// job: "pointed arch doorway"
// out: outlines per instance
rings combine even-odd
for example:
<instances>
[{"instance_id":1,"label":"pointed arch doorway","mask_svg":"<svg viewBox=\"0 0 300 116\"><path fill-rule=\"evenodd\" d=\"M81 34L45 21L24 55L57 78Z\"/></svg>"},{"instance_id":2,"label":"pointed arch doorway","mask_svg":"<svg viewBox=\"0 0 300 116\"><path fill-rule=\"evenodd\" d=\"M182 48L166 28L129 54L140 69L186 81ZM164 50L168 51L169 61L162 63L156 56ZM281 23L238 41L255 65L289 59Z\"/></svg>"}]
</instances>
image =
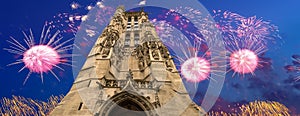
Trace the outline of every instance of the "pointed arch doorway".
<instances>
[{"instance_id":1,"label":"pointed arch doorway","mask_svg":"<svg viewBox=\"0 0 300 116\"><path fill-rule=\"evenodd\" d=\"M113 108L112 108L111 112L109 112L108 116L147 116L142 107L135 103L135 102L128 99L126 100L125 100L119 103Z\"/></svg>"},{"instance_id":2,"label":"pointed arch doorway","mask_svg":"<svg viewBox=\"0 0 300 116\"><path fill-rule=\"evenodd\" d=\"M110 98L110 100L103 104L103 105L99 111L99 116L156 116L157 114L154 107L149 101L148 99L135 93L136 92L126 91L117 94Z\"/></svg>"}]
</instances>

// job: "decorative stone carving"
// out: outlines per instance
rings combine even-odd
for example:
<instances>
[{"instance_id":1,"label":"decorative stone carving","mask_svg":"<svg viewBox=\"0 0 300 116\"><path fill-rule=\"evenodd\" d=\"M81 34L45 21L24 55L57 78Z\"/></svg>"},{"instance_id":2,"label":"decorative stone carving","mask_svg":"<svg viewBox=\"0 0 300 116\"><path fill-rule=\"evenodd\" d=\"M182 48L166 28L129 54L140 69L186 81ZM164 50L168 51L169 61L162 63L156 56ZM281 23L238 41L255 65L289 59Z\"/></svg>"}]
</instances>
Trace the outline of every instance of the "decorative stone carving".
<instances>
[{"instance_id":1,"label":"decorative stone carving","mask_svg":"<svg viewBox=\"0 0 300 116\"><path fill-rule=\"evenodd\" d=\"M133 75L131 69L129 69L128 73L126 75L126 79L128 80L133 78Z\"/></svg>"},{"instance_id":2,"label":"decorative stone carving","mask_svg":"<svg viewBox=\"0 0 300 116\"><path fill-rule=\"evenodd\" d=\"M102 55L103 57L107 57L109 55L110 51L110 47L104 47L102 51Z\"/></svg>"},{"instance_id":3,"label":"decorative stone carving","mask_svg":"<svg viewBox=\"0 0 300 116\"><path fill-rule=\"evenodd\" d=\"M171 60L173 59L168 59L167 58L166 63L167 70L171 71L173 67L172 66L172 61Z\"/></svg>"},{"instance_id":4,"label":"decorative stone carving","mask_svg":"<svg viewBox=\"0 0 300 116\"><path fill-rule=\"evenodd\" d=\"M150 82L149 81L148 88L153 88L153 84L154 83Z\"/></svg>"},{"instance_id":5,"label":"decorative stone carving","mask_svg":"<svg viewBox=\"0 0 300 116\"><path fill-rule=\"evenodd\" d=\"M157 42L157 45L160 50L163 46L162 42Z\"/></svg>"},{"instance_id":6,"label":"decorative stone carving","mask_svg":"<svg viewBox=\"0 0 300 116\"><path fill-rule=\"evenodd\" d=\"M102 34L101 33L101 37L104 37L108 35L108 28L105 28Z\"/></svg>"},{"instance_id":7,"label":"decorative stone carving","mask_svg":"<svg viewBox=\"0 0 300 116\"><path fill-rule=\"evenodd\" d=\"M155 99L154 106L157 108L161 106L160 103L159 98L157 93L159 92L157 91L156 90Z\"/></svg>"},{"instance_id":8,"label":"decorative stone carving","mask_svg":"<svg viewBox=\"0 0 300 116\"><path fill-rule=\"evenodd\" d=\"M161 48L160 46L160 51L162 55L162 57L168 59L170 55L168 51L167 47L163 46Z\"/></svg>"},{"instance_id":9,"label":"decorative stone carving","mask_svg":"<svg viewBox=\"0 0 300 116\"><path fill-rule=\"evenodd\" d=\"M138 45L136 49L137 55L138 58L141 59L142 59L143 55L143 49L141 45Z\"/></svg>"},{"instance_id":10,"label":"decorative stone carving","mask_svg":"<svg viewBox=\"0 0 300 116\"><path fill-rule=\"evenodd\" d=\"M143 69L144 67L144 61L143 60L139 60L139 64L138 65L140 69Z\"/></svg>"},{"instance_id":11,"label":"decorative stone carving","mask_svg":"<svg viewBox=\"0 0 300 116\"><path fill-rule=\"evenodd\" d=\"M125 19L120 15L121 16L116 16L115 18L117 22L123 23L123 19Z\"/></svg>"},{"instance_id":12,"label":"decorative stone carving","mask_svg":"<svg viewBox=\"0 0 300 116\"><path fill-rule=\"evenodd\" d=\"M117 81L113 81L113 87L118 87L118 82Z\"/></svg>"},{"instance_id":13,"label":"decorative stone carving","mask_svg":"<svg viewBox=\"0 0 300 116\"><path fill-rule=\"evenodd\" d=\"M141 82L141 84L140 88L146 88L145 82Z\"/></svg>"},{"instance_id":14,"label":"decorative stone carving","mask_svg":"<svg viewBox=\"0 0 300 116\"><path fill-rule=\"evenodd\" d=\"M110 40L115 41L119 39L119 36L117 32L115 31L111 31L113 32L109 32L109 34L108 34L106 39Z\"/></svg>"},{"instance_id":15,"label":"decorative stone carving","mask_svg":"<svg viewBox=\"0 0 300 116\"><path fill-rule=\"evenodd\" d=\"M113 83L113 81L112 80L108 80L106 83L106 87L112 87Z\"/></svg>"},{"instance_id":16,"label":"decorative stone carving","mask_svg":"<svg viewBox=\"0 0 300 116\"><path fill-rule=\"evenodd\" d=\"M150 42L151 46L152 50L153 48L157 48L156 42L155 41L152 41Z\"/></svg>"},{"instance_id":17,"label":"decorative stone carving","mask_svg":"<svg viewBox=\"0 0 300 116\"><path fill-rule=\"evenodd\" d=\"M154 49L152 52L152 55L155 60L159 60L159 50L158 49Z\"/></svg>"},{"instance_id":18,"label":"decorative stone carving","mask_svg":"<svg viewBox=\"0 0 300 116\"><path fill-rule=\"evenodd\" d=\"M126 85L126 81L120 81L120 87L122 88Z\"/></svg>"},{"instance_id":19,"label":"decorative stone carving","mask_svg":"<svg viewBox=\"0 0 300 116\"><path fill-rule=\"evenodd\" d=\"M148 55L144 55L144 61L146 65L149 65L150 64L150 60L149 53Z\"/></svg>"}]
</instances>

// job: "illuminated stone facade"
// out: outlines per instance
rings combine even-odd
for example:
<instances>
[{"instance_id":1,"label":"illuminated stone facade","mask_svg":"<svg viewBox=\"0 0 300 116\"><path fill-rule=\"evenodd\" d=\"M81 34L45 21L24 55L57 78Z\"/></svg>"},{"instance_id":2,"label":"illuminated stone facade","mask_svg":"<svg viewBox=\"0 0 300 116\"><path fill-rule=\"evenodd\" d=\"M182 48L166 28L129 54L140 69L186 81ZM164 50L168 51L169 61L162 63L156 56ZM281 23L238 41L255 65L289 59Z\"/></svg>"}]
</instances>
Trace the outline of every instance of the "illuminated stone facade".
<instances>
[{"instance_id":1,"label":"illuminated stone facade","mask_svg":"<svg viewBox=\"0 0 300 116\"><path fill-rule=\"evenodd\" d=\"M102 34L98 39L91 51L86 61L74 83L73 87L62 101L50 114L56 116L78 115L82 116L88 115L111 116L117 115L128 116L142 115L149 116L177 116L175 115L190 116L200 115L203 113L202 109L193 103L188 94L184 86L167 47L165 47L156 34L154 26L149 22L147 14L143 10L138 12L125 12L124 7L119 7L116 11L109 25L104 30Z\"/></svg>"}]
</instances>

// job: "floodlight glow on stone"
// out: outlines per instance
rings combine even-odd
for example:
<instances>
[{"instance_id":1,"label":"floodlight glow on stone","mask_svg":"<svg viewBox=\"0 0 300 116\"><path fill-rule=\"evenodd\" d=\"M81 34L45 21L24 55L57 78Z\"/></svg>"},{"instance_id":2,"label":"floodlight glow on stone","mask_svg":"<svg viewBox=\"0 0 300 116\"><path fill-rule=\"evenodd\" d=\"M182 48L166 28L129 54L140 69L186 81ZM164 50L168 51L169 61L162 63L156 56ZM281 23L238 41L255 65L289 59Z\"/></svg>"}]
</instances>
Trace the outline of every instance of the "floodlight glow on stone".
<instances>
[{"instance_id":1,"label":"floodlight glow on stone","mask_svg":"<svg viewBox=\"0 0 300 116\"><path fill-rule=\"evenodd\" d=\"M210 63L206 60L203 58L197 57L193 57L195 58L191 58L184 62L181 68L181 71L184 77L185 78L189 81L194 82L199 82L204 80L208 78L209 77L210 69Z\"/></svg>"}]
</instances>

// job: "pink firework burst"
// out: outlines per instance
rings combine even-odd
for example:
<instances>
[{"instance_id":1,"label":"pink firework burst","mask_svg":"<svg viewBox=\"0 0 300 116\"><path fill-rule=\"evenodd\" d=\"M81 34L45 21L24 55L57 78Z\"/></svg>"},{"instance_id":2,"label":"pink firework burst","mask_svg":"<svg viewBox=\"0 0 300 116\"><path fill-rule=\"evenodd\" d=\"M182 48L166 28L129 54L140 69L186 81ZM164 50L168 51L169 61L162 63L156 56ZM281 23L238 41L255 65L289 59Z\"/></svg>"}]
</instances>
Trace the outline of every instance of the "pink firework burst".
<instances>
[{"instance_id":1,"label":"pink firework burst","mask_svg":"<svg viewBox=\"0 0 300 116\"><path fill-rule=\"evenodd\" d=\"M10 48L5 48L8 52L22 56L23 56L22 59L19 59L12 63L7 66L13 65L20 64L24 63L24 66L18 71L20 72L26 68L30 71L27 75L23 84L25 84L27 80L30 76L33 73L40 74L43 83L43 74L46 73L50 72L51 73L55 76L58 81L60 81L59 79L53 71L55 67L61 70L63 70L62 68L57 65L62 64L71 66L69 61L65 61L67 57L71 57L71 55L65 53L67 52L65 51L72 50L73 46L72 44L68 45L67 45L73 38L60 43L62 39L62 37L58 37L60 31L56 31L53 35L49 26L46 30L45 26L44 25L41 35L40 40L38 44L35 44L34 37L32 32L30 29L30 34L27 35L24 31L23 33L26 39L24 39L25 45L21 45L23 44L12 37L11 36L12 41L8 41L11 45L10 44Z\"/></svg>"},{"instance_id":2,"label":"pink firework burst","mask_svg":"<svg viewBox=\"0 0 300 116\"><path fill-rule=\"evenodd\" d=\"M227 41L227 48L230 53L229 58L229 63L231 70L229 70L229 71L233 70L234 72L233 77L235 74L236 73L241 74L243 75L251 73L253 76L255 71L258 67L262 66L262 63L264 63L264 61L259 59L259 56L266 52L267 50L263 43L250 41L241 40L237 39L232 39L235 41Z\"/></svg>"},{"instance_id":3,"label":"pink firework burst","mask_svg":"<svg viewBox=\"0 0 300 116\"><path fill-rule=\"evenodd\" d=\"M235 52L231 54L230 59L230 65L233 70L238 73L244 74L249 73L253 73L255 70L258 64L258 58L256 54L252 51L247 49L240 49L242 50L235 51Z\"/></svg>"},{"instance_id":4,"label":"pink firework burst","mask_svg":"<svg viewBox=\"0 0 300 116\"><path fill-rule=\"evenodd\" d=\"M35 45L37 46L32 46L30 49L25 52L22 59L26 67L33 72L38 73L40 73L47 72L53 68L53 66L59 64L60 60L60 56L59 55L56 51L56 50L49 46L45 45Z\"/></svg>"},{"instance_id":5,"label":"pink firework burst","mask_svg":"<svg viewBox=\"0 0 300 116\"><path fill-rule=\"evenodd\" d=\"M194 37L193 41L189 39L175 28L168 23L164 20L160 21L152 20L152 23L156 26L157 32L159 36L167 47L172 51L173 51L173 55L177 69L180 70L181 77L186 79L189 82L194 83L196 89L196 84L205 80L210 80L208 79L216 80L211 76L220 76L216 73L227 73L224 71L217 68L226 67L226 65L218 65L218 63L225 60L216 55L212 59L211 54L213 52L219 54L225 54L226 52L221 50L219 51L209 48L204 39L195 33L186 31L190 36ZM210 32L204 29L210 29L204 26L201 30L205 32ZM203 36L212 37L207 33Z\"/></svg>"},{"instance_id":6,"label":"pink firework burst","mask_svg":"<svg viewBox=\"0 0 300 116\"><path fill-rule=\"evenodd\" d=\"M184 62L181 67L181 71L184 77L185 78L189 81L194 82L199 82L204 80L208 78L209 77L210 69L210 64L206 59L199 57L193 57L195 58L191 58Z\"/></svg>"}]
</instances>

